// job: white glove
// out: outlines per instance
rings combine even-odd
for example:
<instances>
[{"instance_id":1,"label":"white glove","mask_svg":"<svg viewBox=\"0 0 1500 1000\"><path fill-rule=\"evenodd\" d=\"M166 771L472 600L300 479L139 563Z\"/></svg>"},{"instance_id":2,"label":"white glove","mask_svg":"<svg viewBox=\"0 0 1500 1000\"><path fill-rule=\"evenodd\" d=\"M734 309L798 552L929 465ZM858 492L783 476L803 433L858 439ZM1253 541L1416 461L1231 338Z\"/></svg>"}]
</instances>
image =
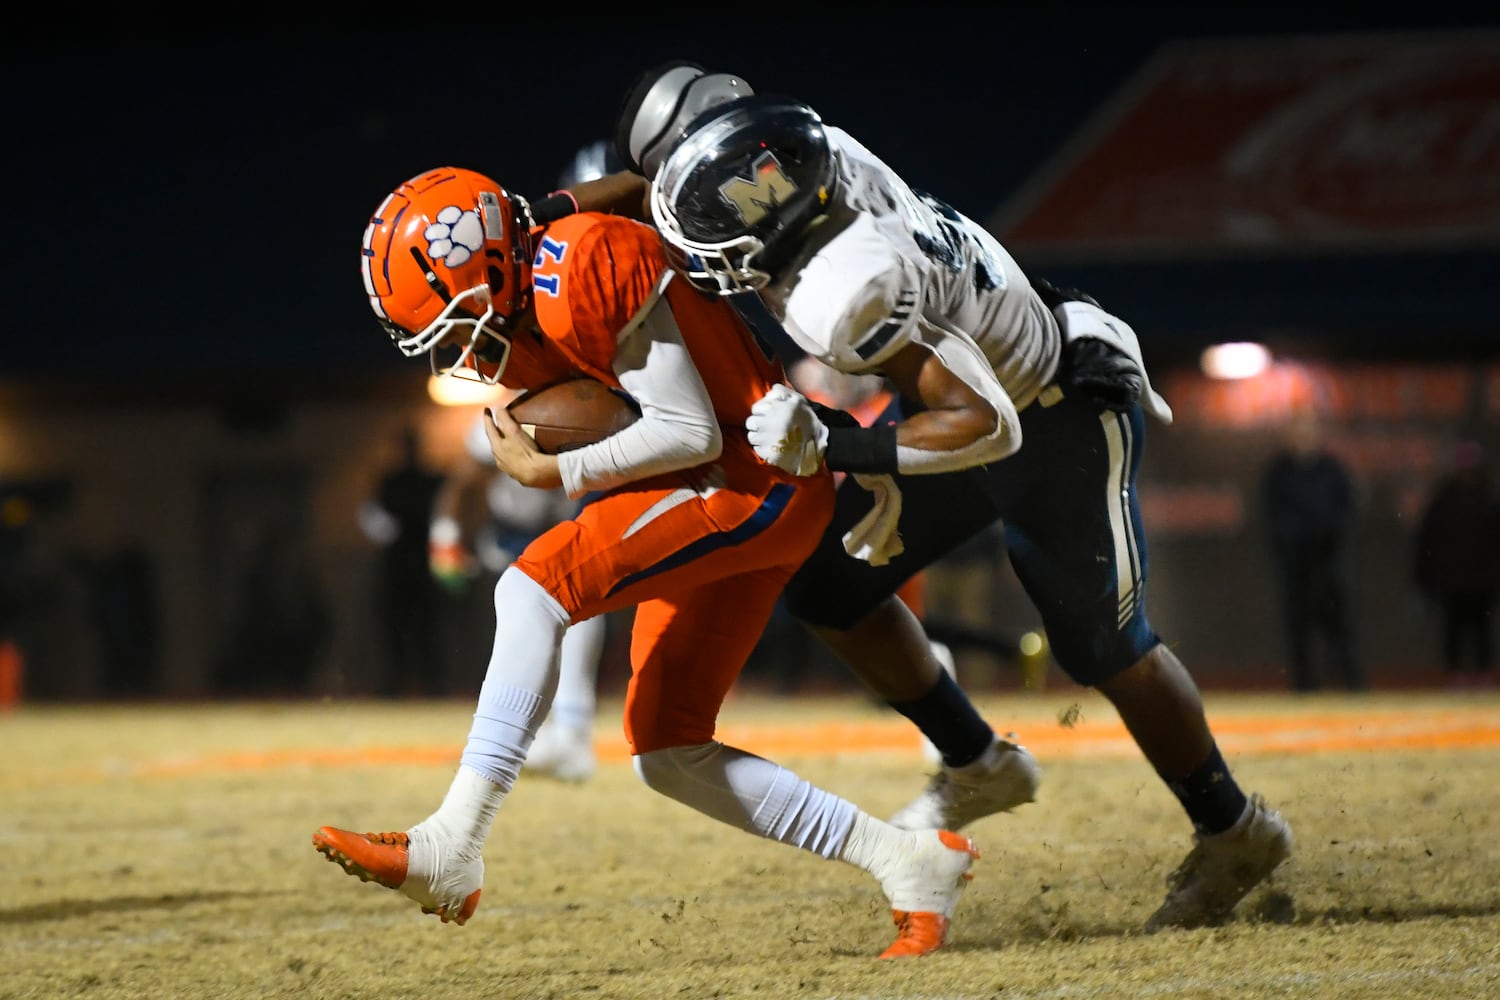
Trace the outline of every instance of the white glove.
<instances>
[{"instance_id":1,"label":"white glove","mask_svg":"<svg viewBox=\"0 0 1500 1000\"><path fill-rule=\"evenodd\" d=\"M897 529L902 507L902 494L892 475L852 473L857 484L874 494L873 508L843 538L843 544L848 554L878 567L886 564L905 550Z\"/></svg>"},{"instance_id":2,"label":"white glove","mask_svg":"<svg viewBox=\"0 0 1500 1000\"><path fill-rule=\"evenodd\" d=\"M828 430L802 396L785 384L777 384L754 404L745 424L749 440L759 457L771 465L799 476L810 476L820 469L828 438Z\"/></svg>"}]
</instances>

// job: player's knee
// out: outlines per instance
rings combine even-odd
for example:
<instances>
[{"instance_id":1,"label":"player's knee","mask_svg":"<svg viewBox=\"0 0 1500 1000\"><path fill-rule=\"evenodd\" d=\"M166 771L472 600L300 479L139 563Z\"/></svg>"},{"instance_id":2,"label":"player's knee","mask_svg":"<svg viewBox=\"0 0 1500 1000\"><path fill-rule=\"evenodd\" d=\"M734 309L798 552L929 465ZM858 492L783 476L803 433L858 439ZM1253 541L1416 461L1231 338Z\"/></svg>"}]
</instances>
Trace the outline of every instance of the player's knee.
<instances>
[{"instance_id":1,"label":"player's knee","mask_svg":"<svg viewBox=\"0 0 1500 1000\"><path fill-rule=\"evenodd\" d=\"M513 564L501 574L494 588L494 605L498 615L526 616L566 624L569 619L569 612L543 586L517 565Z\"/></svg>"},{"instance_id":2,"label":"player's knee","mask_svg":"<svg viewBox=\"0 0 1500 1000\"><path fill-rule=\"evenodd\" d=\"M691 745L666 747L637 754L632 761L637 775L647 787L670 798L682 800L686 789L702 783L695 777L703 768L712 767L722 748L722 744L716 741Z\"/></svg>"},{"instance_id":3,"label":"player's knee","mask_svg":"<svg viewBox=\"0 0 1500 1000\"><path fill-rule=\"evenodd\" d=\"M783 593L782 601L785 608L792 617L808 626L846 631L867 614L873 605L866 605L852 596L848 588L833 586L822 580L794 578Z\"/></svg>"},{"instance_id":4,"label":"player's knee","mask_svg":"<svg viewBox=\"0 0 1500 1000\"><path fill-rule=\"evenodd\" d=\"M1048 641L1053 659L1070 679L1082 686L1097 688L1128 670L1160 644L1160 640L1149 627L1144 626L1102 635L1048 629Z\"/></svg>"}]
</instances>

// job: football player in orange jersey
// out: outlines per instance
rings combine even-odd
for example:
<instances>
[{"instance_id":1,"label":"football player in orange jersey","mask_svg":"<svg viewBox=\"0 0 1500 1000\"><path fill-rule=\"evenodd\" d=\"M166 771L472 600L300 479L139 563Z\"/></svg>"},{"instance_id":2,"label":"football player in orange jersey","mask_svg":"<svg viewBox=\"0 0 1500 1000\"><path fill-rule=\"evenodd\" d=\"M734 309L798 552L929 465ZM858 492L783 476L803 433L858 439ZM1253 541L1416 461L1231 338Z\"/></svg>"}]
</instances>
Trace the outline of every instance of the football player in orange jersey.
<instances>
[{"instance_id":1,"label":"football player in orange jersey","mask_svg":"<svg viewBox=\"0 0 1500 1000\"><path fill-rule=\"evenodd\" d=\"M447 478L434 505L434 516L429 533L429 562L433 576L451 590L463 590L482 574L491 583L538 534L574 514L591 496L571 500L562 489L538 490L523 486L496 467L485 427L489 418L478 412L464 437L464 455ZM559 679L551 710L528 751L525 772L570 782L586 782L597 768L593 732L597 709L598 674L607 639L607 616L601 615L571 625L561 645ZM621 168L610 141L601 138L579 148L560 172L554 187L562 189L601 178ZM457 516L460 496L482 482L489 515L486 525L467 540ZM509 389L499 401L504 406L520 394Z\"/></svg>"},{"instance_id":2,"label":"football player in orange jersey","mask_svg":"<svg viewBox=\"0 0 1500 1000\"><path fill-rule=\"evenodd\" d=\"M716 714L760 636L785 583L817 544L832 514L832 474L796 476L758 459L743 427L754 402L785 378L781 366L763 354L732 305L675 279L655 230L619 216L585 213L536 227L525 200L469 169L439 168L410 179L380 203L365 233L362 261L368 301L397 346L409 356L430 355L435 370L456 376L460 369L511 388L536 388L570 375L587 375L632 396L641 419L603 441L558 455L542 454L504 408L493 409L487 431L497 466L526 486L605 494L535 540L502 575L495 589L496 635L461 765L439 809L405 832L365 834L324 826L313 837L315 847L350 873L400 891L446 922L465 923L476 911L484 877L483 847L497 810L513 786L556 691L559 643L571 622L635 606L624 727L637 773L648 786L726 824L860 868L876 877L890 902L899 933L881 957L921 955L940 947L977 851L966 837L943 830L902 831L764 758L715 740Z\"/></svg>"}]
</instances>

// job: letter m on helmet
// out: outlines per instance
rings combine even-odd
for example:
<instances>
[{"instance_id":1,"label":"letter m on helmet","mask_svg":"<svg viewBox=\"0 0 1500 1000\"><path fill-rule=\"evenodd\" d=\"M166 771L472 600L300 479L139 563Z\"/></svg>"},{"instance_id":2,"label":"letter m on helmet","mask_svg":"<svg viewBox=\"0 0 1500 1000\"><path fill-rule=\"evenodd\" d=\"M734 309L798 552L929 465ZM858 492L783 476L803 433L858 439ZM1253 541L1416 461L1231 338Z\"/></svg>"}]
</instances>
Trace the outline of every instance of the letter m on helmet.
<instances>
[{"instance_id":1,"label":"letter m on helmet","mask_svg":"<svg viewBox=\"0 0 1500 1000\"><path fill-rule=\"evenodd\" d=\"M741 176L732 177L718 188L723 198L734 207L747 225L755 225L798 192L799 188L783 169L781 163L769 150L759 155L752 163L752 179L747 179Z\"/></svg>"}]
</instances>

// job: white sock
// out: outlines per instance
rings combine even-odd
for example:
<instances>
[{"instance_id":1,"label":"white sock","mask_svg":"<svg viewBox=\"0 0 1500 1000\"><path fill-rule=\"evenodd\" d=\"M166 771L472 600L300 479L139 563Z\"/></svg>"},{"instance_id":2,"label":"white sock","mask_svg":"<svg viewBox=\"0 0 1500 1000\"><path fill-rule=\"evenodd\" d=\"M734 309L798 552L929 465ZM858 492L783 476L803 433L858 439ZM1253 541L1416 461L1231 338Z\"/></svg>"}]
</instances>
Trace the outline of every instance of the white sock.
<instances>
[{"instance_id":1,"label":"white sock","mask_svg":"<svg viewBox=\"0 0 1500 1000\"><path fill-rule=\"evenodd\" d=\"M839 859L867 871L878 880L893 909L908 912L933 912L948 918L952 915L976 853L969 843L967 851L944 840L943 834L936 830L904 831L861 811L857 816Z\"/></svg>"},{"instance_id":2,"label":"white sock","mask_svg":"<svg viewBox=\"0 0 1500 1000\"><path fill-rule=\"evenodd\" d=\"M498 785L506 794L513 787L526 753L550 707L558 682L558 653L568 625L568 613L541 586L513 566L503 573L495 588L496 630L492 652L461 763Z\"/></svg>"},{"instance_id":3,"label":"white sock","mask_svg":"<svg viewBox=\"0 0 1500 1000\"><path fill-rule=\"evenodd\" d=\"M459 907L467 896L483 884L482 848L496 813L506 794L499 786L466 767L461 765L440 808L425 820L409 830L407 879L402 888L407 895L430 907Z\"/></svg>"},{"instance_id":4,"label":"white sock","mask_svg":"<svg viewBox=\"0 0 1500 1000\"><path fill-rule=\"evenodd\" d=\"M705 744L652 751L635 757L636 772L649 787L725 824L829 858L839 857L858 807L809 783L781 766L737 748L712 741Z\"/></svg>"},{"instance_id":5,"label":"white sock","mask_svg":"<svg viewBox=\"0 0 1500 1000\"><path fill-rule=\"evenodd\" d=\"M459 768L439 809L408 832L408 896L429 886L437 901L452 905L452 894L467 886L457 902L476 888L475 871L482 880L482 849L496 812L513 785L557 684L557 650L567 623L567 614L549 594L523 573L513 568L505 570L495 589L497 624L494 647Z\"/></svg>"},{"instance_id":6,"label":"white sock","mask_svg":"<svg viewBox=\"0 0 1500 1000\"><path fill-rule=\"evenodd\" d=\"M909 861L912 835L860 810L856 815L838 858L871 874L883 883L895 867Z\"/></svg>"}]
</instances>

